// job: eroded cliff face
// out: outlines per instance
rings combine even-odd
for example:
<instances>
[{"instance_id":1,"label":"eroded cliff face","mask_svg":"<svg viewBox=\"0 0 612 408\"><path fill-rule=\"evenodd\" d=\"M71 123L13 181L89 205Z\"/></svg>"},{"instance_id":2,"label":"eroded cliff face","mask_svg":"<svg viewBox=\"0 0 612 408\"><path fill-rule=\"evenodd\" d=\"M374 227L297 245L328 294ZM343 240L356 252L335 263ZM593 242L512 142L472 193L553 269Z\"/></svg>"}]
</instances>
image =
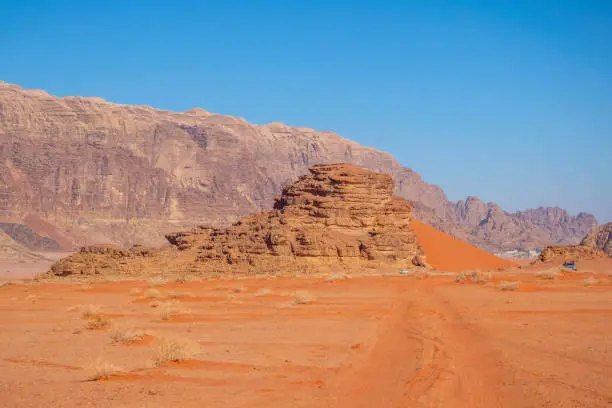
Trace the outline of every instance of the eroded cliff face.
<instances>
[{"instance_id":1,"label":"eroded cliff face","mask_svg":"<svg viewBox=\"0 0 612 408\"><path fill-rule=\"evenodd\" d=\"M460 238L488 249L524 246L542 246L552 243L576 243L596 224L592 216L547 216L550 209L537 210L533 213L508 214L499 209L495 223L489 213L493 204L481 204L474 198L456 204L449 201L440 188L424 182L416 172L402 166L389 154L365 147L330 132L319 132L312 129L288 127L282 124L252 125L241 119L213 114L197 108L181 113L164 111L145 106L118 105L96 98L69 97L57 98L42 91L30 90L0 82L0 221L22 223L43 236L50 229L30 220L41 220L57 229L53 235L54 240L79 245L106 242L128 245L135 243L162 244L161 234L204 223L220 226L227 225L242 216L270 207L282 187L294 181L313 164L347 162L393 176L395 194L414 202L416 217Z\"/></svg>"},{"instance_id":2,"label":"eroded cliff face","mask_svg":"<svg viewBox=\"0 0 612 408\"><path fill-rule=\"evenodd\" d=\"M607 223L593 228L591 232L582 240L581 245L584 245L599 249L606 253L607 255L612 256L612 223Z\"/></svg>"},{"instance_id":3,"label":"eroded cliff face","mask_svg":"<svg viewBox=\"0 0 612 408\"><path fill-rule=\"evenodd\" d=\"M393 196L393 182L390 176L370 171L347 164L314 165L308 174L284 188L281 196L277 198L273 210L259 213L242 219L228 228L216 228L203 226L184 232L171 233L166 236L173 248L158 250L151 250L138 247L126 250L110 246L89 247L53 266L51 275L60 276L123 273L146 273L147 258L164 259L169 270L185 269L193 273L207 273L220 272L245 274L302 272L358 271L369 266L391 266L395 268L407 268L426 265L426 259L418 245L416 235L410 227L412 205L407 200Z\"/></svg>"}]
</instances>

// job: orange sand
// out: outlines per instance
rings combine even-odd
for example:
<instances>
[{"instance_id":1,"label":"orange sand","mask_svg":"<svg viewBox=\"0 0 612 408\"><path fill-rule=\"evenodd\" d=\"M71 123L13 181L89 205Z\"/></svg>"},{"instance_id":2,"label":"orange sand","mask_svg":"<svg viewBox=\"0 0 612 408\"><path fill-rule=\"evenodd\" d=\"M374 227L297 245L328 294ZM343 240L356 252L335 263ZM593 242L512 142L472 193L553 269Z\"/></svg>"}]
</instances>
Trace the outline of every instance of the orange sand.
<instances>
[{"instance_id":1,"label":"orange sand","mask_svg":"<svg viewBox=\"0 0 612 408\"><path fill-rule=\"evenodd\" d=\"M510 407L609 408L612 396L610 331L612 279L612 258L577 266L586 273L562 273L555 279L540 279L532 266L510 272L493 271L487 285L456 282L454 276L402 275L328 279L324 277L225 279L167 283L155 287L164 297L176 291L193 295L173 300L176 315L163 321L159 307L152 307L160 299L134 303L149 288L150 282L30 283L0 286L0 407L180 407L235 408L258 407L345 408L400 407L491 408ZM184 361L153 364L161 343L168 340L178 341L179 349L189 350ZM110 324L91 331L81 313L91 303ZM138 342L115 342L115 331L122 328L149 333ZM109 380L87 381L106 364L114 367ZM519 281L519 290L500 291L500 281ZM297 293L308 293L313 301L297 305L294 300Z\"/></svg>"},{"instance_id":2,"label":"orange sand","mask_svg":"<svg viewBox=\"0 0 612 408\"><path fill-rule=\"evenodd\" d=\"M434 268L445 271L458 272L476 269L485 270L496 269L502 267L512 267L518 265L514 263L497 257L485 251L470 245L417 220L413 220L410 225L416 233L418 237L418 242L427 257L427 262Z\"/></svg>"}]
</instances>

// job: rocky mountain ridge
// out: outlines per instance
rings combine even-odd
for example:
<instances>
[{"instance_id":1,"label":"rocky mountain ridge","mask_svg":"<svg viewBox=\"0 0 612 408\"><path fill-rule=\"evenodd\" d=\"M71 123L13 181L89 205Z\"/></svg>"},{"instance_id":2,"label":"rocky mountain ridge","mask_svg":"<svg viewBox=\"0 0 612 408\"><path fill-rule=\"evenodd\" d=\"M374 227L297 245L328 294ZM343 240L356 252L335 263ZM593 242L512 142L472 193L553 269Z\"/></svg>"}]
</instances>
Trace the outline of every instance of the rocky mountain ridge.
<instances>
[{"instance_id":1,"label":"rocky mountain ridge","mask_svg":"<svg viewBox=\"0 0 612 408\"><path fill-rule=\"evenodd\" d=\"M202 224L227 225L240 217L269 207L282 188L295 180L314 164L346 162L391 175L395 181L395 194L413 202L415 217L459 238L488 250L535 247L557 244L575 244L596 225L594 216L582 213L572 217L560 208L543 208L508 214L494 203L485 203L474 197L456 203L450 202L439 187L424 182L419 174L401 165L389 154L361 145L331 132L286 126L282 124L254 125L234 117L213 114L201 109L193 109L186 112L169 112L145 106L120 105L97 98L68 97L58 98L38 90L27 90L0 81L0 222L22 223L42 235L54 228L54 240L80 245L105 242L127 245L135 243L162 244L161 234Z\"/></svg>"}]
</instances>

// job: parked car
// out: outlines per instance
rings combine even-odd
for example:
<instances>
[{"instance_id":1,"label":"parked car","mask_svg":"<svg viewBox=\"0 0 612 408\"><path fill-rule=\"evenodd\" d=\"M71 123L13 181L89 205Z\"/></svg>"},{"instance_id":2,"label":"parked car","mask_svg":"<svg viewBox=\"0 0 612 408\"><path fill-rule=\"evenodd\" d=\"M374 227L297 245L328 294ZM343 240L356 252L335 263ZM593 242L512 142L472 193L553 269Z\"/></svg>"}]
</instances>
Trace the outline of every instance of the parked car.
<instances>
[{"instance_id":1,"label":"parked car","mask_svg":"<svg viewBox=\"0 0 612 408\"><path fill-rule=\"evenodd\" d=\"M563 267L567 269L574 270L572 271L577 271L577 269L574 261L566 261L565 263L564 261Z\"/></svg>"}]
</instances>

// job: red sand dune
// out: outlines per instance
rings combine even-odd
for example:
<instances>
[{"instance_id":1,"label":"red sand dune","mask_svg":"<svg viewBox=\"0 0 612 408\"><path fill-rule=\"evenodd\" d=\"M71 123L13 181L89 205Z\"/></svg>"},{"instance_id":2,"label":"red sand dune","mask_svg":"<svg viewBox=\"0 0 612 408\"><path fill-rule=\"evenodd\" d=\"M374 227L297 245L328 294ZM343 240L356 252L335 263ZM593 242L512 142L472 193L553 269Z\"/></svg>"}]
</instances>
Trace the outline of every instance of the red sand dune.
<instances>
[{"instance_id":1,"label":"red sand dune","mask_svg":"<svg viewBox=\"0 0 612 408\"><path fill-rule=\"evenodd\" d=\"M458 272L476 269L487 270L505 267L518 266L514 263L497 257L485 251L470 245L417 220L412 220L410 226L416 233L418 237L418 242L427 257L427 262L433 267L439 270Z\"/></svg>"}]
</instances>

